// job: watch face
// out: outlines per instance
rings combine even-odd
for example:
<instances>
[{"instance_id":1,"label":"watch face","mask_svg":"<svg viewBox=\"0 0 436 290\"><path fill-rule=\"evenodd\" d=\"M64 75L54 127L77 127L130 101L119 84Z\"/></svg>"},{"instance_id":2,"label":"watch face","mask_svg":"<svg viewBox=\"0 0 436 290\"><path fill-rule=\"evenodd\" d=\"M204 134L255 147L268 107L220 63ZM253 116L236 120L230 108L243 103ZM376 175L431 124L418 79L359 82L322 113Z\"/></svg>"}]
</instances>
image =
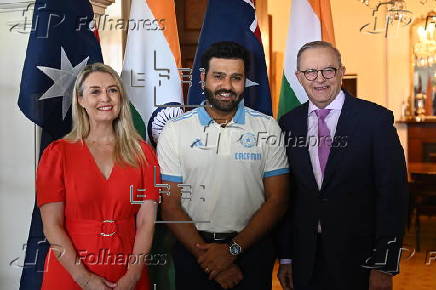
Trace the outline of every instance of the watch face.
<instances>
[{"instance_id":1,"label":"watch face","mask_svg":"<svg viewBox=\"0 0 436 290\"><path fill-rule=\"evenodd\" d=\"M238 244L234 243L230 246L230 252L232 255L236 255L235 256L240 254L241 252L241 248Z\"/></svg>"}]
</instances>

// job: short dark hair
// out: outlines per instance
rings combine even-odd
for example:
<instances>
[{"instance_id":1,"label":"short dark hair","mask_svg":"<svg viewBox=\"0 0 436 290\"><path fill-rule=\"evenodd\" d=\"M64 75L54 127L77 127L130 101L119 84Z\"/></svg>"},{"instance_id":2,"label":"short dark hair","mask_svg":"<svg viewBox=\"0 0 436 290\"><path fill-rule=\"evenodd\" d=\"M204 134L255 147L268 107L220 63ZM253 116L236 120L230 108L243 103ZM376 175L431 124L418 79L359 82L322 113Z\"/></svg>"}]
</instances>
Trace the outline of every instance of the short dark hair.
<instances>
[{"instance_id":1,"label":"short dark hair","mask_svg":"<svg viewBox=\"0 0 436 290\"><path fill-rule=\"evenodd\" d=\"M300 68L300 59L303 52L308 49L315 48L328 48L333 50L337 57L339 65L342 66L341 58L341 54L338 49L331 44L331 43L324 41L312 41L314 42L309 42L303 45L300 49L297 54L297 70L301 69Z\"/></svg>"},{"instance_id":2,"label":"short dark hair","mask_svg":"<svg viewBox=\"0 0 436 290\"><path fill-rule=\"evenodd\" d=\"M250 65L249 55L247 49L241 45L235 42L227 41L219 42L213 44L209 47L206 50L203 54L201 58L201 66L205 71L206 75L209 69L210 60L215 57L215 58L232 59L239 59L243 60L244 64L244 71L246 75L249 71Z\"/></svg>"}]
</instances>

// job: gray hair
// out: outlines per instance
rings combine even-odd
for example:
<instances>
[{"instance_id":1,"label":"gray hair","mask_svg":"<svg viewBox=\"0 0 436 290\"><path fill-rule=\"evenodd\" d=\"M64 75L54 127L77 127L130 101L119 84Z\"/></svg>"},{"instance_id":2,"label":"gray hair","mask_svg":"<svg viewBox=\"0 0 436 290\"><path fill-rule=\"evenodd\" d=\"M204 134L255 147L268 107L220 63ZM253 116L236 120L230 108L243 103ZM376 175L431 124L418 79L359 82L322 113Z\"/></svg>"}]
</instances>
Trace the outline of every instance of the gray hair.
<instances>
[{"instance_id":1,"label":"gray hair","mask_svg":"<svg viewBox=\"0 0 436 290\"><path fill-rule=\"evenodd\" d=\"M300 49L297 54L297 70L301 69L300 68L300 62L301 56L304 51L308 49L315 48L328 48L333 50L338 60L339 65L342 66L341 58L341 54L338 49L331 44L331 43L324 41L312 41L314 42L309 42L303 45Z\"/></svg>"}]
</instances>

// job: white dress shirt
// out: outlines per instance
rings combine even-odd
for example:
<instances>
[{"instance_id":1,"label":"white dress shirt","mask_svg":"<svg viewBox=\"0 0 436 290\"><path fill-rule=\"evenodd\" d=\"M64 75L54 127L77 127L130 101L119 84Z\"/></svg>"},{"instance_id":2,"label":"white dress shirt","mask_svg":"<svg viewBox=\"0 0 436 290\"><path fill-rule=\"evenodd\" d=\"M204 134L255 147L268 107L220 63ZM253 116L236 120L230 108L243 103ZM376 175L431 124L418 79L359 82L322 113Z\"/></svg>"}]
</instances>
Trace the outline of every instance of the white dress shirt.
<instances>
[{"instance_id":1,"label":"white dress shirt","mask_svg":"<svg viewBox=\"0 0 436 290\"><path fill-rule=\"evenodd\" d=\"M330 137L334 140L337 125L345 98L343 91L340 91L334 100L327 106L323 109L327 109L331 110L324 120L330 132ZM307 126L308 124L308 129L307 136L308 140L316 140L318 137L318 118L315 111L321 108L319 108L309 100ZM323 180L322 172L320 166L318 156L318 147L316 142L315 146L308 146L309 153L314 175L319 189L321 189L321 187Z\"/></svg>"}]
</instances>

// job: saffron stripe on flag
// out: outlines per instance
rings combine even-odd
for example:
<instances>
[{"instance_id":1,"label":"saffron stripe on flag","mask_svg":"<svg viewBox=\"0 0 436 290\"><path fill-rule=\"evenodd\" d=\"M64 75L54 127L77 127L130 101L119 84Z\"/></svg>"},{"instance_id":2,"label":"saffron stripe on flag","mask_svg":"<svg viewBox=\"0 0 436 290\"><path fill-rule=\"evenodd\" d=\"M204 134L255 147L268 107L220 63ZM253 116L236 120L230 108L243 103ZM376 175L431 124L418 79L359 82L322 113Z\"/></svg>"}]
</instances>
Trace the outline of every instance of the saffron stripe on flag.
<instances>
[{"instance_id":1,"label":"saffron stripe on flag","mask_svg":"<svg viewBox=\"0 0 436 290\"><path fill-rule=\"evenodd\" d=\"M156 145L159 134L168 120L183 113L182 108L173 106L181 106L183 102L181 79L179 72L180 52L176 22L174 0L132 0L130 15L130 19L152 19L165 20L157 30L149 30L145 29L133 30L128 32L122 75L123 82L130 100L138 114L134 113L135 118L140 117L146 132L142 134L150 144ZM138 119L136 123L142 125Z\"/></svg>"}]
</instances>

